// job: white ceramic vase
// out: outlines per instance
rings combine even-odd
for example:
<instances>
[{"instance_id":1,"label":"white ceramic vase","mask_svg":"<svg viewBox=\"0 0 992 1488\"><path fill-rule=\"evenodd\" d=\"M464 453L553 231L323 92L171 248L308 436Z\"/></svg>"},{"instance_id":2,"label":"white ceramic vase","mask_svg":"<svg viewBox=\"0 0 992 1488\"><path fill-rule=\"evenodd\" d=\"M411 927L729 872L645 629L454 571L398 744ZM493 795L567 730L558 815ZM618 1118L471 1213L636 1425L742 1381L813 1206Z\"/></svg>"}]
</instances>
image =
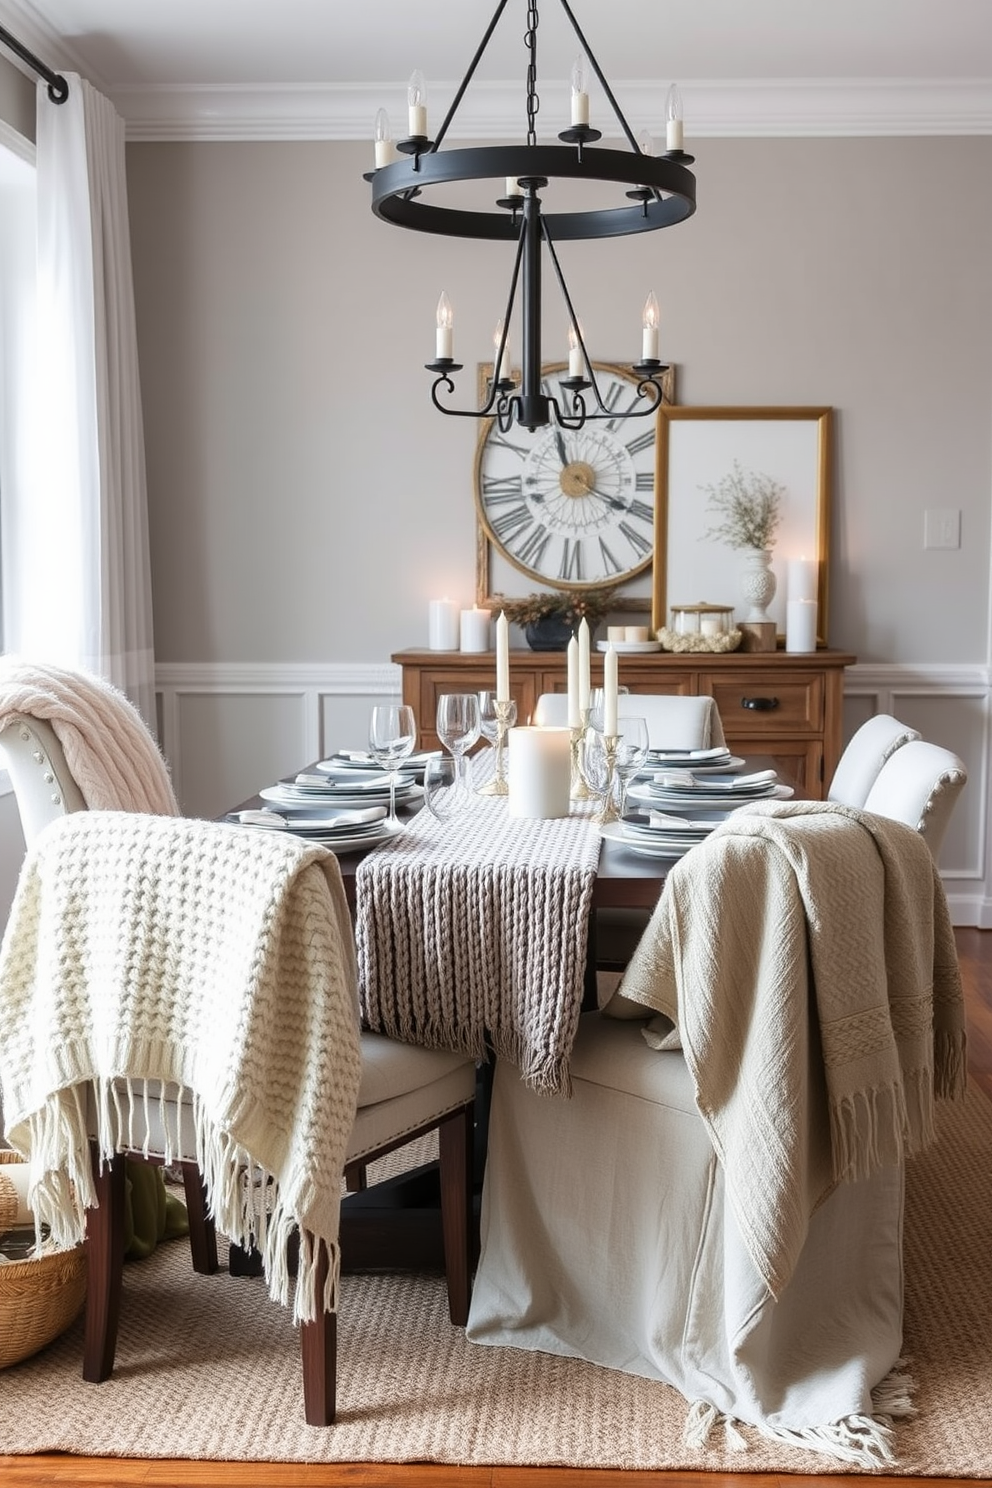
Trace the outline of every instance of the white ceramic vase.
<instances>
[{"instance_id":1,"label":"white ceramic vase","mask_svg":"<svg viewBox=\"0 0 992 1488\"><path fill-rule=\"evenodd\" d=\"M747 549L745 553L743 573L741 579L741 593L751 607L744 618L747 623L769 622L771 618L766 611L775 595L777 586L776 576L771 568L771 550Z\"/></svg>"}]
</instances>

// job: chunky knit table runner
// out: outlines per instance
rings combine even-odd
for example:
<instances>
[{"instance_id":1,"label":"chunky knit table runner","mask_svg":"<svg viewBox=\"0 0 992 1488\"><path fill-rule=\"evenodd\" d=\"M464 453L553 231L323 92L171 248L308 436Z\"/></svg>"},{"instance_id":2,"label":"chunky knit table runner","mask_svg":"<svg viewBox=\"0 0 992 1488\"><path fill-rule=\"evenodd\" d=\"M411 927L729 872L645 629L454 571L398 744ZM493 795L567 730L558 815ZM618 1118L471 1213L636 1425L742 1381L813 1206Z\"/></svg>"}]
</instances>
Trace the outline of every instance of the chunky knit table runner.
<instances>
[{"instance_id":1,"label":"chunky knit table runner","mask_svg":"<svg viewBox=\"0 0 992 1488\"><path fill-rule=\"evenodd\" d=\"M588 918L600 851L598 830L588 819L521 820L509 817L505 800L478 796L464 818L442 825L423 810L398 841L369 855L356 871L358 973L363 1015L371 1029L430 1047L449 1047L485 1060L487 1047L519 1068L527 1084L550 1093L568 1093L568 1060L578 1023L584 983Z\"/></svg>"}]
</instances>

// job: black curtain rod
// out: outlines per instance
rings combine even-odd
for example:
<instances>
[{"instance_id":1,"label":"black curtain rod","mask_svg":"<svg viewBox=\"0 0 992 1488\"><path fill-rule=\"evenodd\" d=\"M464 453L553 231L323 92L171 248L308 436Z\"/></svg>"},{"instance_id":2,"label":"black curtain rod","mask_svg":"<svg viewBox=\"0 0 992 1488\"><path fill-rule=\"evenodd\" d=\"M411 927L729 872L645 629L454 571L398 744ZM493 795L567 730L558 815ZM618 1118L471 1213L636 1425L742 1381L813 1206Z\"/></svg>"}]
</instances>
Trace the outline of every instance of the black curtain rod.
<instances>
[{"instance_id":1,"label":"black curtain rod","mask_svg":"<svg viewBox=\"0 0 992 1488\"><path fill-rule=\"evenodd\" d=\"M11 50L44 79L48 83L47 93L52 102L58 104L64 103L68 97L69 87L66 79L46 66L3 27L0 25L0 41Z\"/></svg>"}]
</instances>

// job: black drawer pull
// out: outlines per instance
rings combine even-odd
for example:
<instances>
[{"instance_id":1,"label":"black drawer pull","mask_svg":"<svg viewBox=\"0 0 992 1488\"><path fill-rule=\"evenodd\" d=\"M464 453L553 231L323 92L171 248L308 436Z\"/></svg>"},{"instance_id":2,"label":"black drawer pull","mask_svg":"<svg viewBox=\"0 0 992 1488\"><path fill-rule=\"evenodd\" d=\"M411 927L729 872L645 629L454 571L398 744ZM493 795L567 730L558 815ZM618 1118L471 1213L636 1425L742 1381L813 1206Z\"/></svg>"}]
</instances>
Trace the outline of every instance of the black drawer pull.
<instances>
[{"instance_id":1,"label":"black drawer pull","mask_svg":"<svg viewBox=\"0 0 992 1488\"><path fill-rule=\"evenodd\" d=\"M779 699L775 697L742 697L741 702L742 708L754 711L765 712L773 711L779 707Z\"/></svg>"}]
</instances>

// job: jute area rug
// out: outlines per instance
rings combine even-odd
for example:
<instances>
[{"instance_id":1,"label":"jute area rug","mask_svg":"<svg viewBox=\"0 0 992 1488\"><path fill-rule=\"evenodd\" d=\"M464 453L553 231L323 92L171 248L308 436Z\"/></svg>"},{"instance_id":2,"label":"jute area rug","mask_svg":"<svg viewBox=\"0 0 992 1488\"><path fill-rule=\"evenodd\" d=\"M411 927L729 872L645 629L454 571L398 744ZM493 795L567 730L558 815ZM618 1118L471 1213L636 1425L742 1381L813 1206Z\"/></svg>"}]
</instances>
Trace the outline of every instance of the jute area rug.
<instances>
[{"instance_id":1,"label":"jute area rug","mask_svg":"<svg viewBox=\"0 0 992 1488\"><path fill-rule=\"evenodd\" d=\"M115 1375L101 1386L83 1384L80 1324L42 1353L0 1375L0 1453L65 1452L90 1455L267 1461L406 1461L821 1474L854 1470L820 1455L767 1442L749 1431L743 1453L720 1439L705 1450L689 1450L681 1443L686 1402L668 1387L575 1361L527 1352L471 1345L447 1320L443 1281L435 1277L345 1277L339 1323L339 1422L324 1431L304 1425L298 1339L283 1309L270 1303L260 1280L192 1274L185 1242L173 1242L127 1270ZM964 1102L940 1106L940 1143L910 1165L906 1233L906 1352L916 1384L917 1417L895 1426L896 1461L886 1473L964 1477L992 1476L992 1104L974 1087Z\"/></svg>"}]
</instances>

